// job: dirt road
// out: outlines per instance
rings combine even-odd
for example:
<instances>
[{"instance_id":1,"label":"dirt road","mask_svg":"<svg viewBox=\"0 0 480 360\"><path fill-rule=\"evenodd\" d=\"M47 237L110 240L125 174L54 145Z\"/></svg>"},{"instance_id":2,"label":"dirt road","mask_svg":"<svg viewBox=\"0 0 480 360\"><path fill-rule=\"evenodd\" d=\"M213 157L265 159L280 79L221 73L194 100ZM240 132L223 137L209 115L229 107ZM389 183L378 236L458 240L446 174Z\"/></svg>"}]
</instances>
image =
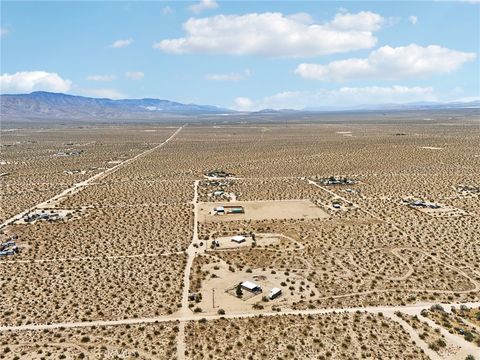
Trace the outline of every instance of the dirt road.
<instances>
[{"instance_id":1,"label":"dirt road","mask_svg":"<svg viewBox=\"0 0 480 360\"><path fill-rule=\"evenodd\" d=\"M438 303L422 303L413 305L395 306L360 307L342 308L314 309L296 310L270 311L252 310L247 312L233 313L228 313L224 315L213 314L209 315L198 313L183 313L182 311L169 315L145 318L136 318L113 320L103 320L80 322L74 322L43 324L33 324L6 326L0 327L0 332L13 331L42 330L46 329L67 328L75 328L99 326L110 326L132 324L142 324L168 322L176 322L197 321L203 319L208 321L223 318L230 319L255 317L260 315L265 316L294 315L311 315L347 312L351 313L359 311L364 312L389 314L397 311L406 312L410 314L420 314L420 311ZM448 304L439 304L445 308L458 307L460 303L450 303ZM480 302L475 302L463 304L469 307L476 307L480 306Z\"/></svg>"},{"instance_id":2,"label":"dirt road","mask_svg":"<svg viewBox=\"0 0 480 360\"><path fill-rule=\"evenodd\" d=\"M164 146L179 134L178 133L187 125L183 125L176 130L168 139L158 145L122 162L81 182L75 184L71 187L65 190L59 194L43 202L33 206L8 219L0 225L0 229L1 229L14 222L23 218L27 214L38 208L48 207L50 204L59 200L66 196L72 195L91 183L101 179L117 171L121 168L137 159L146 155Z\"/></svg>"}]
</instances>

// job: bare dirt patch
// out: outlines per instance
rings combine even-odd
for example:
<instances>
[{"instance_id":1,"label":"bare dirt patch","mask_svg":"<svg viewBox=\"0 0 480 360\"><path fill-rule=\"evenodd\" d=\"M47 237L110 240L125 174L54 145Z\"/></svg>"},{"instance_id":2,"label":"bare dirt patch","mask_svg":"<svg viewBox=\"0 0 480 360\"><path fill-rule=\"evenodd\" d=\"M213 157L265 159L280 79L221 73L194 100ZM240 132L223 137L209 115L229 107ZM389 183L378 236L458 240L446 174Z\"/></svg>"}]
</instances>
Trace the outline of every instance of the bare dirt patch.
<instances>
[{"instance_id":1,"label":"bare dirt patch","mask_svg":"<svg viewBox=\"0 0 480 360\"><path fill-rule=\"evenodd\" d=\"M282 200L280 201L257 201L231 202L225 203L221 202L209 203L201 203L199 206L199 222L205 222L228 221L252 220L287 219L317 219L328 218L328 214L309 200ZM213 209L222 205L235 206L242 206L246 211L242 214L213 215Z\"/></svg>"}]
</instances>

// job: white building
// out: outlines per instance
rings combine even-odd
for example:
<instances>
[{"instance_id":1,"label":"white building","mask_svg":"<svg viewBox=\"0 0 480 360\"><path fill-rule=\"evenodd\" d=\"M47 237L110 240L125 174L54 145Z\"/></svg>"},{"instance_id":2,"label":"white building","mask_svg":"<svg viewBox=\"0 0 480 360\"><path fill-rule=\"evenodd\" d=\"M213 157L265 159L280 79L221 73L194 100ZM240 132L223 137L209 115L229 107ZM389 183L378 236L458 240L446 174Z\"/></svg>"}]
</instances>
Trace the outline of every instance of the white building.
<instances>
[{"instance_id":1,"label":"white building","mask_svg":"<svg viewBox=\"0 0 480 360\"><path fill-rule=\"evenodd\" d=\"M233 237L232 236L231 241L235 242L239 244L245 242L246 240L245 236L237 235Z\"/></svg>"},{"instance_id":2,"label":"white building","mask_svg":"<svg viewBox=\"0 0 480 360\"><path fill-rule=\"evenodd\" d=\"M271 301L272 300L276 298L281 295L282 292L281 289L277 288L272 288L268 297Z\"/></svg>"},{"instance_id":3,"label":"white building","mask_svg":"<svg viewBox=\"0 0 480 360\"><path fill-rule=\"evenodd\" d=\"M261 287L254 283L249 281L245 281L240 284L242 288L251 292L254 293L262 292L262 291Z\"/></svg>"}]
</instances>

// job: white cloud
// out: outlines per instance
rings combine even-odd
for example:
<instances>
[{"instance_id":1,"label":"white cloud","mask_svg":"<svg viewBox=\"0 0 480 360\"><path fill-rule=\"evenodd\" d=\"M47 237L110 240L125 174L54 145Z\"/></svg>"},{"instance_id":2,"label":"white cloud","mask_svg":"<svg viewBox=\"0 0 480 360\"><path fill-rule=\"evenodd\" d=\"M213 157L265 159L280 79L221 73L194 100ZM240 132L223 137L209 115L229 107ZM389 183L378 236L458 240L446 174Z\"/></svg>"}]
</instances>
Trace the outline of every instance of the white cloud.
<instances>
[{"instance_id":1,"label":"white cloud","mask_svg":"<svg viewBox=\"0 0 480 360\"><path fill-rule=\"evenodd\" d=\"M235 105L234 106L235 109L242 111L248 111L252 110L255 105L253 101L249 98L245 97L237 97L234 101Z\"/></svg>"},{"instance_id":2,"label":"white cloud","mask_svg":"<svg viewBox=\"0 0 480 360\"><path fill-rule=\"evenodd\" d=\"M129 39L122 39L114 41L110 46L112 48L123 48L127 47L133 43L133 39L131 38L127 38Z\"/></svg>"},{"instance_id":3,"label":"white cloud","mask_svg":"<svg viewBox=\"0 0 480 360\"><path fill-rule=\"evenodd\" d=\"M51 73L43 71L27 71L23 72L17 72L13 74L4 73L0 77L0 91L3 93L28 93L34 91L66 92L71 88L72 82L62 78L56 73Z\"/></svg>"},{"instance_id":4,"label":"white cloud","mask_svg":"<svg viewBox=\"0 0 480 360\"><path fill-rule=\"evenodd\" d=\"M171 7L167 5L162 8L162 14L167 15L172 14L174 11Z\"/></svg>"},{"instance_id":5,"label":"white cloud","mask_svg":"<svg viewBox=\"0 0 480 360\"><path fill-rule=\"evenodd\" d=\"M410 15L408 19L411 24L416 25L418 21L418 17L413 15Z\"/></svg>"},{"instance_id":6,"label":"white cloud","mask_svg":"<svg viewBox=\"0 0 480 360\"><path fill-rule=\"evenodd\" d=\"M251 71L247 68L244 72L240 73L239 72L223 73L209 74L205 75L205 79L212 81L228 81L235 82L243 80L251 76Z\"/></svg>"},{"instance_id":7,"label":"white cloud","mask_svg":"<svg viewBox=\"0 0 480 360\"><path fill-rule=\"evenodd\" d=\"M218 7L218 5L216 1L214 0L201 0L200 3L195 4L190 6L189 8L193 13L197 14L205 10L214 9Z\"/></svg>"},{"instance_id":8,"label":"white cloud","mask_svg":"<svg viewBox=\"0 0 480 360\"><path fill-rule=\"evenodd\" d=\"M102 98L117 99L121 99L127 97L122 93L120 92L115 89L109 88L86 88L84 89L79 89L78 92L82 95L91 97Z\"/></svg>"},{"instance_id":9,"label":"white cloud","mask_svg":"<svg viewBox=\"0 0 480 360\"><path fill-rule=\"evenodd\" d=\"M344 13L340 13L335 15L334 19L330 22L329 26L334 29L343 30L350 31L348 30L358 31L362 31L371 32L379 30L384 20L380 15L375 13L362 11L356 14Z\"/></svg>"},{"instance_id":10,"label":"white cloud","mask_svg":"<svg viewBox=\"0 0 480 360\"><path fill-rule=\"evenodd\" d=\"M435 45L431 45L426 47L422 47L415 44L412 44L407 46L394 48L389 46L382 47L370 53L369 58L354 58L343 60L334 61L325 65L304 63L299 65L296 69L295 73L305 78L327 81L338 81L358 79L384 79L388 80L409 77L418 77L435 74L449 73L459 68L464 63L476 59L476 53L469 53L452 50Z\"/></svg>"},{"instance_id":11,"label":"white cloud","mask_svg":"<svg viewBox=\"0 0 480 360\"><path fill-rule=\"evenodd\" d=\"M112 74L99 74L95 75L88 75L86 79L90 81L100 81L107 82L112 81L116 79L116 75Z\"/></svg>"},{"instance_id":12,"label":"white cloud","mask_svg":"<svg viewBox=\"0 0 480 360\"><path fill-rule=\"evenodd\" d=\"M9 29L4 27L0 27L0 37L2 37L8 34L9 33Z\"/></svg>"},{"instance_id":13,"label":"white cloud","mask_svg":"<svg viewBox=\"0 0 480 360\"><path fill-rule=\"evenodd\" d=\"M312 24L310 17L303 14L295 14L287 17L280 13L252 13L244 15L220 15L203 18L191 18L184 23L183 27L186 33L186 37L171 39L165 39L154 44L154 48L170 53L210 53L236 55L256 55L274 57L306 57L345 52L355 50L372 48L378 40L372 35L380 26L384 19L380 15L368 12L364 12L357 14L338 14L331 23L321 24Z\"/></svg>"},{"instance_id":14,"label":"white cloud","mask_svg":"<svg viewBox=\"0 0 480 360\"><path fill-rule=\"evenodd\" d=\"M433 88L431 87L408 87L395 85L391 87L380 87L376 86L364 87L344 87L337 89L322 89L315 91L287 91L279 93L256 100L248 98L240 97L235 99L233 107L238 110L249 111L259 110L268 108L275 109L299 109L329 106L349 107L350 106L395 103L402 103L418 101L434 101L438 100Z\"/></svg>"},{"instance_id":15,"label":"white cloud","mask_svg":"<svg viewBox=\"0 0 480 360\"><path fill-rule=\"evenodd\" d=\"M139 80L143 79L144 75L144 73L139 71L136 71L132 72L125 72L125 76L127 79L134 80Z\"/></svg>"}]
</instances>

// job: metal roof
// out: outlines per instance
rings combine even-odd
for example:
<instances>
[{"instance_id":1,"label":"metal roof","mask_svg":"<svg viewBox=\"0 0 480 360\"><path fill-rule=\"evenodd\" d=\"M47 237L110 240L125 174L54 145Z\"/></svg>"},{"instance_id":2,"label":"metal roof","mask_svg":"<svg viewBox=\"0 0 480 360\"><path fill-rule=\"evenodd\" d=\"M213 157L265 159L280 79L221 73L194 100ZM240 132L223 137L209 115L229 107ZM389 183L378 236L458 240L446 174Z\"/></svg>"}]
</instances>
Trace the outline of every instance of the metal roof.
<instances>
[{"instance_id":1,"label":"metal roof","mask_svg":"<svg viewBox=\"0 0 480 360\"><path fill-rule=\"evenodd\" d=\"M259 286L252 282L248 281L245 281L241 283L241 286L246 288L250 290L253 290L259 287Z\"/></svg>"}]
</instances>

